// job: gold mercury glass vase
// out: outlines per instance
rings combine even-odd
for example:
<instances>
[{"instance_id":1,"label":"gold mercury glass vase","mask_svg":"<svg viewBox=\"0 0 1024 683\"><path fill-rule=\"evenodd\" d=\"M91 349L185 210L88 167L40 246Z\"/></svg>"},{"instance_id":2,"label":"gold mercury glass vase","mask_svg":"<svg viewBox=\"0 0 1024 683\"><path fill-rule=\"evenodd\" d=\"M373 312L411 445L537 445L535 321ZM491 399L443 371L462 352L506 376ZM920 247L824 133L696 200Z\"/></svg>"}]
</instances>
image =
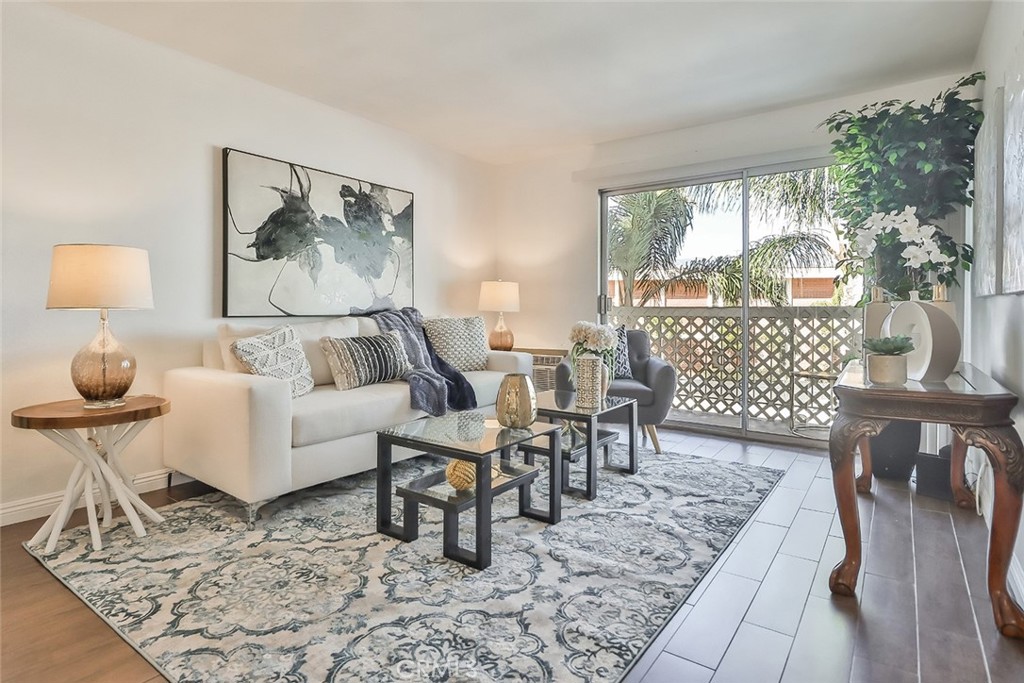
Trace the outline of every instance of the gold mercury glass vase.
<instances>
[{"instance_id":1,"label":"gold mercury glass vase","mask_svg":"<svg viewBox=\"0 0 1024 683\"><path fill-rule=\"evenodd\" d=\"M522 373L514 373L504 376L498 391L496 405L497 421L503 426L515 429L525 428L534 423L537 417L537 402L535 389L531 377Z\"/></svg>"}]
</instances>

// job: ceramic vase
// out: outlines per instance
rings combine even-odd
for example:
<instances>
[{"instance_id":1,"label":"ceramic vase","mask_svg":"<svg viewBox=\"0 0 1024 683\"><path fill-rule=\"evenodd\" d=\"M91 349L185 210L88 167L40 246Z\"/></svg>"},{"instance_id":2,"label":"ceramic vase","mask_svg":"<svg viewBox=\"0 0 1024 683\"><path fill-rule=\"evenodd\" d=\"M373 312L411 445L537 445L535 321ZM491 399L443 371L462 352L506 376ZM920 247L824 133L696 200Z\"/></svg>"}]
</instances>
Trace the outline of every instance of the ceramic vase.
<instances>
[{"instance_id":1,"label":"ceramic vase","mask_svg":"<svg viewBox=\"0 0 1024 683\"><path fill-rule=\"evenodd\" d=\"M868 354L867 359L867 380L873 384L900 386L907 382L907 359L905 355L888 355Z\"/></svg>"},{"instance_id":2,"label":"ceramic vase","mask_svg":"<svg viewBox=\"0 0 1024 683\"><path fill-rule=\"evenodd\" d=\"M587 354L577 357L576 362L575 382L576 386L576 405L583 408L599 408L602 400L602 370L605 366L603 361L598 355Z\"/></svg>"},{"instance_id":3,"label":"ceramic vase","mask_svg":"<svg viewBox=\"0 0 1024 683\"><path fill-rule=\"evenodd\" d=\"M537 417L537 402L535 389L532 380L529 375L518 373L510 373L504 377L498 390L496 406L496 419L502 426L514 429L521 429L533 424Z\"/></svg>"}]
</instances>

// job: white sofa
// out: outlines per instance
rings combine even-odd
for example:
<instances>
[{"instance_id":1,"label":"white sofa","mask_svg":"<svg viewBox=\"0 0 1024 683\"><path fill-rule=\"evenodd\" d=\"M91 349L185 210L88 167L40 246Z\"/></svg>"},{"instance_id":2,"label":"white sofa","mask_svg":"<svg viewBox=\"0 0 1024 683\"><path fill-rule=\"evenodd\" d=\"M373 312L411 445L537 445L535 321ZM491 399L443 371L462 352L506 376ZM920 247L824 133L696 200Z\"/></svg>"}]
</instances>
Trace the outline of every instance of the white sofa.
<instances>
[{"instance_id":1,"label":"white sofa","mask_svg":"<svg viewBox=\"0 0 1024 683\"><path fill-rule=\"evenodd\" d=\"M166 372L164 392L173 408L163 420L165 466L206 483L239 499L249 506L250 518L258 505L283 494L323 482L376 468L376 430L423 418L426 413L410 408L408 383L400 381L365 386L346 391L337 391L318 341L321 336L344 337L377 334L380 330L371 318L355 317L293 325L305 349L316 385L311 393L292 400L288 381L247 374L229 353L230 342L236 337L259 333L269 328L221 328L219 340L203 342L203 366L174 369ZM524 353L489 351L486 370L463 373L474 388L480 408L494 405L499 384L507 372L532 373L532 356ZM400 454L396 451L396 460L416 454L408 450Z\"/></svg>"}]
</instances>

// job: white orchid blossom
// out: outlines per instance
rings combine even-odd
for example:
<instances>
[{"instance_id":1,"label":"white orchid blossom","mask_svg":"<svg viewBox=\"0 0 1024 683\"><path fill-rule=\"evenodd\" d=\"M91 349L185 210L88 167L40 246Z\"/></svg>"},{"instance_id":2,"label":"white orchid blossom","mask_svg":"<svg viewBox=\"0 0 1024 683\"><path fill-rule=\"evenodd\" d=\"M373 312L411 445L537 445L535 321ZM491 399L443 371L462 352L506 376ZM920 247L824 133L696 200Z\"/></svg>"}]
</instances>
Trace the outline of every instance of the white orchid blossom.
<instances>
[{"instance_id":1,"label":"white orchid blossom","mask_svg":"<svg viewBox=\"0 0 1024 683\"><path fill-rule=\"evenodd\" d=\"M943 252L939 243L935 238L936 233L941 232L933 225L922 224L916 216L916 207L907 205L902 212L892 211L887 214L879 212L872 213L854 233L854 246L857 253L861 258L869 258L874 252L879 236L895 230L899 233L899 241L907 246L901 253L906 267L915 268L929 266L941 273L953 270L948 264L954 261L955 257Z\"/></svg>"},{"instance_id":2,"label":"white orchid blossom","mask_svg":"<svg viewBox=\"0 0 1024 683\"><path fill-rule=\"evenodd\" d=\"M925 263L929 261L929 252L919 245L913 244L904 249L900 254L907 261L906 265L913 268L919 268Z\"/></svg>"},{"instance_id":3,"label":"white orchid blossom","mask_svg":"<svg viewBox=\"0 0 1024 683\"><path fill-rule=\"evenodd\" d=\"M901 241L905 243L918 242L930 239L936 230L935 226L918 224L916 220L913 222L904 222L898 226Z\"/></svg>"}]
</instances>

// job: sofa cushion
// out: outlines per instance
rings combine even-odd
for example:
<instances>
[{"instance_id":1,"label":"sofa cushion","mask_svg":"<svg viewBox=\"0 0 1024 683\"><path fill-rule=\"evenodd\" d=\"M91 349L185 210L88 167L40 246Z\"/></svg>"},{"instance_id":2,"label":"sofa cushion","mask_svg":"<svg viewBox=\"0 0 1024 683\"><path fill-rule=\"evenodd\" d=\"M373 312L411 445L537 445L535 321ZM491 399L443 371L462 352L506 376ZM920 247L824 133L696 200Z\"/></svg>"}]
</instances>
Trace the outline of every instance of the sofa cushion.
<instances>
[{"instance_id":1,"label":"sofa cushion","mask_svg":"<svg viewBox=\"0 0 1024 683\"><path fill-rule=\"evenodd\" d=\"M313 380L316 385L333 384L334 380L325 355L320 345L320 339L326 336L340 338L356 336L360 329L358 319L350 317L343 317L330 320L296 324L291 325L302 345L309 363ZM253 336L267 331L269 327L263 326L240 325L227 323L218 327L218 338L225 370L237 372L246 372L231 352L230 344L238 338Z\"/></svg>"},{"instance_id":2,"label":"sofa cushion","mask_svg":"<svg viewBox=\"0 0 1024 683\"><path fill-rule=\"evenodd\" d=\"M638 406L644 406L653 404L655 397L654 391L637 380L629 379L615 379L609 382L608 395L613 396L627 397L636 399Z\"/></svg>"},{"instance_id":3,"label":"sofa cushion","mask_svg":"<svg viewBox=\"0 0 1024 683\"><path fill-rule=\"evenodd\" d=\"M506 373L489 370L480 370L478 371L471 371L463 373L467 380L473 388L477 401L477 406L486 406L495 404L499 387Z\"/></svg>"},{"instance_id":4,"label":"sofa cushion","mask_svg":"<svg viewBox=\"0 0 1024 683\"><path fill-rule=\"evenodd\" d=\"M626 329L624 325L620 325L616 330L617 338L617 343L614 355L614 360L613 377L616 379L633 379L633 374L630 365L628 345Z\"/></svg>"},{"instance_id":5,"label":"sofa cushion","mask_svg":"<svg viewBox=\"0 0 1024 683\"><path fill-rule=\"evenodd\" d=\"M483 320L480 316L461 318L436 318L424 320L423 325L425 333L438 356L463 373L482 370L486 368L489 349Z\"/></svg>"},{"instance_id":6,"label":"sofa cushion","mask_svg":"<svg viewBox=\"0 0 1024 683\"><path fill-rule=\"evenodd\" d=\"M292 398L296 398L311 392L314 385L309 364L302 346L293 328L288 325L282 325L259 335L237 339L231 345L232 353L246 370L252 374L286 380L290 382Z\"/></svg>"},{"instance_id":7,"label":"sofa cushion","mask_svg":"<svg viewBox=\"0 0 1024 683\"><path fill-rule=\"evenodd\" d=\"M392 381L404 377L412 368L399 333L394 331L378 335L344 338L325 337L321 339L321 346L327 358L337 389L343 391L366 385Z\"/></svg>"},{"instance_id":8,"label":"sofa cushion","mask_svg":"<svg viewBox=\"0 0 1024 683\"><path fill-rule=\"evenodd\" d=\"M313 444L327 442L362 433L370 432L415 420L426 414L411 408L408 383L399 381L368 385L347 391L338 391L332 386L318 386L310 393L292 402L292 446L296 448ZM339 453L337 457L344 457L344 453Z\"/></svg>"}]
</instances>

